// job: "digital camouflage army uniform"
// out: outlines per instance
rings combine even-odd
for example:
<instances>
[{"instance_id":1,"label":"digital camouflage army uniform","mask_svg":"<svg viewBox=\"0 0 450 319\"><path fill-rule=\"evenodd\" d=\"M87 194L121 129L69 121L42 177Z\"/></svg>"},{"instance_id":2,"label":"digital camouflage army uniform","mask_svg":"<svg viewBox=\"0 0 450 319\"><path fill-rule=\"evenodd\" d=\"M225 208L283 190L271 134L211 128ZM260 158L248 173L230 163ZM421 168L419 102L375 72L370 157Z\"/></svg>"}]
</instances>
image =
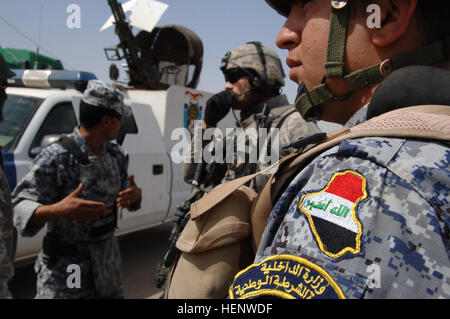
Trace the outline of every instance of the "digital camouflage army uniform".
<instances>
[{"instance_id":1,"label":"digital camouflage army uniform","mask_svg":"<svg viewBox=\"0 0 450 319\"><path fill-rule=\"evenodd\" d=\"M277 136L279 139L277 154L271 154L276 158L275 162L280 158L287 154L288 150L283 150L283 147L298 139L320 132L316 124L311 122L309 123L304 120L292 105L288 105L287 97L283 95L278 95L267 100L260 104L265 104L272 109L267 118L270 126L266 129L268 138L270 134L270 128L275 128L279 129L279 135L273 135L275 139ZM248 159L254 158L249 152L257 150L256 145L258 145L257 136L251 133L256 132L257 122L253 116L251 116L242 121L242 130L236 129L234 140L234 158L231 164L228 160L227 170L222 180L224 182L247 175L265 168L271 165L269 154L266 158L257 156L257 162ZM194 146L192 146L189 162L184 164L184 176L185 180L192 180L195 170L195 164L192 163L196 155L194 155ZM252 186L256 190L260 189L270 175L261 175ZM239 150L236 144L241 140L245 140L246 145L251 145L254 147L246 148L244 154L238 153ZM263 147L260 153L266 154L267 143L262 143Z\"/></svg>"},{"instance_id":2,"label":"digital camouflage army uniform","mask_svg":"<svg viewBox=\"0 0 450 319\"><path fill-rule=\"evenodd\" d=\"M264 104L271 109L267 117L267 129L274 128L279 129L279 150L274 147L277 154L271 154L271 146L268 151L267 139L259 153L258 162L253 164L247 159L252 156L247 152L244 157L246 163L238 163L230 164L223 181L229 181L242 176L248 175L254 172L269 166L292 150L283 150L283 147L298 139L320 132L315 122L308 123L295 110L294 106L290 106L286 96L282 95L278 95L264 100L257 105L247 105L241 112L252 110L256 113L261 112ZM279 58L274 50L257 42L249 42L226 53L221 63L221 69L223 73L236 68L241 68L254 71L258 76L257 82L249 77L250 84L255 90L255 94L259 94L260 90L265 91L284 86L284 80L285 74ZM241 121L244 130L257 127L257 123L253 114ZM269 175L261 175L251 186L256 190L260 189L264 184ZM259 147L258 136L253 139L254 151ZM268 154L276 159L272 162L267 158L263 158L261 154ZM267 131L267 135L270 136L270 131ZM258 46L260 51L258 54Z\"/></svg>"},{"instance_id":3,"label":"digital camouflage army uniform","mask_svg":"<svg viewBox=\"0 0 450 319\"><path fill-rule=\"evenodd\" d=\"M258 269L270 278L274 274L280 276L271 283L278 291L283 291L283 278L294 275L297 288L287 293L298 298L321 297L376 298L450 298L450 272L448 231L449 227L449 166L450 150L444 143L400 138L368 137L345 141L322 153L297 175L283 193L271 213L255 259L255 265L268 258ZM349 127L365 121L367 106L355 114L347 123ZM236 297L245 295L242 280L234 282L233 291ZM260 280L260 289L268 282ZM291 261L290 268L286 266Z\"/></svg>"},{"instance_id":4,"label":"digital camouflage army uniform","mask_svg":"<svg viewBox=\"0 0 450 319\"><path fill-rule=\"evenodd\" d=\"M2 168L0 171L0 299L12 298L8 288L8 283L12 278L14 274L14 270L12 260L14 254L13 250L14 244L13 223L12 220L13 217L11 205L11 192Z\"/></svg>"},{"instance_id":5,"label":"digital camouflage army uniform","mask_svg":"<svg viewBox=\"0 0 450 319\"><path fill-rule=\"evenodd\" d=\"M14 231L12 219L11 193L3 168L3 157L0 153L0 299L11 298L11 295L8 288L8 283L14 274L13 261L15 253L16 239L16 234ZM7 97L6 91L7 83L7 79L12 77L16 74L10 70L3 56L0 53L0 123L3 119L3 107Z\"/></svg>"},{"instance_id":6,"label":"digital camouflage army uniform","mask_svg":"<svg viewBox=\"0 0 450 319\"><path fill-rule=\"evenodd\" d=\"M284 96L278 96L265 101L264 103L273 108L268 116L268 120L271 124L267 131L269 140L270 128L279 128L279 145L278 154L275 154L276 161L288 153L283 148L283 147L300 138L314 134L320 131L315 123L308 123L302 119L299 113L295 111L294 107L287 105L287 98ZM245 159L243 163L238 162L238 156L236 151L235 155L235 162L228 164L228 169L224 177L223 182L232 180L253 173L251 167L256 163L248 160L251 156L246 149L246 154L241 156L242 159ZM257 123L253 116L241 121L244 131L252 130L257 128ZM256 171L269 166L275 162L271 163L268 158L264 159L259 155L256 165ZM260 180L254 185L255 189L260 189L268 176L262 175ZM252 149L256 151L256 145L258 144L257 137L252 139L253 145ZM267 144L265 142L261 153L266 152ZM241 132L242 135L253 136L245 132ZM237 142L240 138L238 134L234 140ZM237 152L237 147L234 148ZM249 143L247 137L247 144ZM280 124L280 127L276 127Z\"/></svg>"},{"instance_id":7,"label":"digital camouflage army uniform","mask_svg":"<svg viewBox=\"0 0 450 319\"><path fill-rule=\"evenodd\" d=\"M283 147L301 138L320 132L315 122L307 123L289 102L285 96L278 93L280 88L284 86L284 79L285 75L279 57L273 49L258 42L249 42L226 53L222 60L220 69L225 74L231 70L238 69L245 70L243 74L247 74L251 89L247 92L240 93L253 97L262 96L271 90L276 93L271 97L264 98L256 104L250 102L241 109L241 122L242 128L236 128L234 138L234 160L226 159L228 167L222 182L229 181L242 176L248 175L267 167L277 161L293 149L283 150ZM270 136L270 128L279 129L279 135L275 135L270 145L269 151L267 151L268 145L266 139L258 134L258 127L266 129L267 136ZM186 181L192 180L195 172L195 164L189 163L184 165L184 177ZM271 110L267 116L265 125L259 125L254 115L263 111L264 106ZM256 190L261 189L269 175L262 175L250 186ZM193 147L188 162L193 162L192 158L198 158L197 152L202 152L202 149ZM243 152L237 145L240 141L245 141L245 145L251 145ZM265 158L260 154L268 154ZM278 150L275 144L278 140ZM275 150L275 155L270 151ZM258 150L260 144L262 148Z\"/></svg>"},{"instance_id":8,"label":"digital camouflage army uniform","mask_svg":"<svg viewBox=\"0 0 450 319\"><path fill-rule=\"evenodd\" d=\"M109 207L113 207L119 192L129 186L127 170L128 166L128 157L123 149L117 144L108 142L104 143L99 156L93 155L76 127L71 135L80 147L81 151L89 156L91 164L83 166L76 161L73 154L64 149L60 144L54 143L42 151L35 159L28 173L16 188L13 194L13 204L15 213L14 220L16 226L24 236L34 236L42 227L29 224L29 220L38 206L51 204L59 201L75 190L81 181L84 187L80 197L86 199L104 202ZM111 213L94 222L88 222L65 219L54 220L47 223L47 232L56 236L62 245L76 245L76 252L67 256L59 256L54 264L50 264L44 257L41 251L35 264L35 270L37 274L37 298L123 298L121 279L121 258L118 243L112 231L98 236L94 235L93 230L112 222L115 216ZM67 281L73 271L68 266L73 264L80 266L81 274L80 288L68 288ZM138 202L128 209L134 210L140 207Z\"/></svg>"}]
</instances>

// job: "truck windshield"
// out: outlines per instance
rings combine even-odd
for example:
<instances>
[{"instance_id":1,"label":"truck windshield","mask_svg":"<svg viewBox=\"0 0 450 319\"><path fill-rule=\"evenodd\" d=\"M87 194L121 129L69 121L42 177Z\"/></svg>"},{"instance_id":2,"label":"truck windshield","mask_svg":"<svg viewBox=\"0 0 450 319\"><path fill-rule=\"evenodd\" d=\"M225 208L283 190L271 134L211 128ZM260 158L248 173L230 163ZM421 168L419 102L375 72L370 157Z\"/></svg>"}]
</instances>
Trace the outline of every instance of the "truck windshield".
<instances>
[{"instance_id":1,"label":"truck windshield","mask_svg":"<svg viewBox=\"0 0 450 319\"><path fill-rule=\"evenodd\" d=\"M4 151L13 151L16 144L27 124L37 108L42 103L43 99L28 97L17 95L8 94L8 96L3 109L3 115L4 119L0 124L0 145Z\"/></svg>"}]
</instances>

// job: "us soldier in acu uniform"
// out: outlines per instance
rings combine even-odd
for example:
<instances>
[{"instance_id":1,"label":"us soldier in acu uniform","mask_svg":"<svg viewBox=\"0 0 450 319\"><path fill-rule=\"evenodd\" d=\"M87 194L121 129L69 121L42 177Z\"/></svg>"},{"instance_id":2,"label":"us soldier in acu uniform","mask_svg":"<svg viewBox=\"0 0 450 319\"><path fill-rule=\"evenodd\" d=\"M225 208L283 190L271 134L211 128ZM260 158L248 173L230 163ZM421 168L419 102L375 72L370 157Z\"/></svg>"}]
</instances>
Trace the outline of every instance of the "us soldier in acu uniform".
<instances>
[{"instance_id":1,"label":"us soldier in acu uniform","mask_svg":"<svg viewBox=\"0 0 450 319\"><path fill-rule=\"evenodd\" d=\"M318 118L352 127L360 123L368 124L381 118L385 123L391 119L377 116L393 109L422 105L424 110L434 109L430 104L444 105L441 113L429 116L435 124L432 129L442 129L442 140L407 137L363 137L344 141L318 155L294 174L280 191L272 196L274 204L252 266L237 275L230 289L230 298L245 298L269 296L287 298L450 298L449 213L449 116L446 106L450 105L449 86L450 22L450 3L445 1L406 0L336 1L323 0L313 1L265 0L279 13L287 18L276 39L278 47L289 50L287 63L291 69L290 78L301 86L295 105L306 119ZM378 5L380 22L379 28L368 24L367 6L371 4ZM394 114L414 114L397 109Z\"/></svg>"},{"instance_id":2,"label":"us soldier in acu uniform","mask_svg":"<svg viewBox=\"0 0 450 319\"><path fill-rule=\"evenodd\" d=\"M210 141L206 139L200 142L194 133L190 157L183 167L185 181L194 185L192 193L179 207L176 223L169 240L169 250L155 276L158 288L164 282L169 268L173 266L180 252L175 245L179 237L190 217L187 213L194 202L215 186L264 169L294 150L290 148L282 148L293 140L321 132L315 123L307 123L281 93L285 76L281 62L274 50L257 42L249 42L226 53L220 67L225 77L225 90L213 96L207 101L202 122L202 129L212 128L232 110L237 122L237 126L232 133L222 132L227 137L215 140L208 145ZM205 148L222 151L223 161L198 164L194 163L204 154ZM256 191L262 187L267 179L268 174L262 174L248 185ZM240 120L234 113L235 109L240 111ZM184 287L183 291L189 291L190 287ZM194 295L201 298L207 294ZM183 292L176 297L184 296Z\"/></svg>"},{"instance_id":3,"label":"us soldier in acu uniform","mask_svg":"<svg viewBox=\"0 0 450 319\"><path fill-rule=\"evenodd\" d=\"M14 248L15 246L14 240L15 242L13 227L11 201L11 193L3 168L3 159L0 155L1 170L0 168L0 299L12 298L8 288L8 283L14 274L14 270L12 262L15 254ZM7 79L15 75L10 71L2 55L0 53L0 121L3 120L2 112L3 106L7 98L5 90L7 85Z\"/></svg>"},{"instance_id":4,"label":"us soldier in acu uniform","mask_svg":"<svg viewBox=\"0 0 450 319\"><path fill-rule=\"evenodd\" d=\"M232 164L227 160L228 166L222 181L227 181L250 174L267 166L269 162L268 158L262 160L261 154L269 154L271 148L266 144L267 151L261 149L256 157L258 161L252 160L251 152L257 149L257 145L264 144L257 139L263 138L248 132L252 131L258 133L260 129L266 129L269 137L271 128L279 128L279 149L275 149L276 154L270 154L271 158L279 158L287 154L288 150L283 150L282 146L289 144L293 140L320 132L315 123L307 123L287 100L286 96L280 94L280 90L284 85L284 72L279 58L274 50L257 42L249 42L226 53L222 60L221 68L226 80L225 90L211 97L207 102L202 127L207 128L216 127L217 123L226 116L231 109L240 111L240 120L236 122L241 130L234 142L239 141L240 136L248 134L246 142L250 147L246 154L239 154L235 146L234 160ZM194 178L195 164L185 164L185 181L190 181ZM257 189L265 182L263 175L252 188ZM203 152L200 148L192 152Z\"/></svg>"},{"instance_id":5,"label":"us soldier in acu uniform","mask_svg":"<svg viewBox=\"0 0 450 319\"><path fill-rule=\"evenodd\" d=\"M117 223L117 207L135 210L140 207L141 190L134 182L134 176L127 177L128 156L118 144L109 142L115 139L122 124L121 117L129 115L130 109L123 104L123 94L114 88L96 80L90 80L80 102L80 127L76 127L73 133L62 138L42 151L35 159L28 173L15 189L13 194L14 218L15 224L24 236L33 236L46 224L47 230L43 243L43 248L34 264L37 275L37 298L124 298L121 280L121 257L117 240L113 234ZM79 281L68 277L73 273L81 276Z\"/></svg>"}]
</instances>

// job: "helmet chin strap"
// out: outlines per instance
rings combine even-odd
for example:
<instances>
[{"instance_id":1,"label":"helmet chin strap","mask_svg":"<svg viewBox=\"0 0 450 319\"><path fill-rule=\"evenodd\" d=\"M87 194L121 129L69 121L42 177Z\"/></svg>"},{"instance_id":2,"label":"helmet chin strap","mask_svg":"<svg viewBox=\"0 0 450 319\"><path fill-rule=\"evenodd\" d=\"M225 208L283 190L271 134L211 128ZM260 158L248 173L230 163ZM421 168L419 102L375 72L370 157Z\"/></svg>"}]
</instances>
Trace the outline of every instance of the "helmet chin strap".
<instances>
[{"instance_id":1,"label":"helmet chin strap","mask_svg":"<svg viewBox=\"0 0 450 319\"><path fill-rule=\"evenodd\" d=\"M320 116L318 108L319 106L329 100L341 101L346 99L354 92L380 82L387 76L395 70L404 67L412 65L431 65L449 59L450 55L450 37L423 47L415 51L397 55L376 65L347 74L345 74L344 65L345 48L349 15L349 6L347 0L331 0L332 8L330 23L330 27L327 51L327 60L325 64L325 68L326 72L321 84L309 90L306 87L305 83L301 83L298 89L295 101L295 106L306 121L310 121L317 120ZM343 96L336 96L325 81L329 78L343 78L347 86L347 93Z\"/></svg>"}]
</instances>

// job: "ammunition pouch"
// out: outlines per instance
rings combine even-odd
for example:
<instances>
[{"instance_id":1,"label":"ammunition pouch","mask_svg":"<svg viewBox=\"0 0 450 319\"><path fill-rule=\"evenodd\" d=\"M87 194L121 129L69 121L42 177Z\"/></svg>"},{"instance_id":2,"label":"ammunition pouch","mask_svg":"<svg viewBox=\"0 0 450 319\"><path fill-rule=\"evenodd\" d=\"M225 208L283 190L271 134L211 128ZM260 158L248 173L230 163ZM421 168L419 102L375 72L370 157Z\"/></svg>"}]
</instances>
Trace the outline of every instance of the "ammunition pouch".
<instances>
[{"instance_id":1,"label":"ammunition pouch","mask_svg":"<svg viewBox=\"0 0 450 319\"><path fill-rule=\"evenodd\" d=\"M43 258L44 262L46 263L48 267L52 267L56 263L58 256L75 256L77 253L77 246L74 244L69 244L61 243L57 235L51 233L47 233L44 237L42 246Z\"/></svg>"},{"instance_id":2,"label":"ammunition pouch","mask_svg":"<svg viewBox=\"0 0 450 319\"><path fill-rule=\"evenodd\" d=\"M59 257L62 256L71 257L76 256L80 253L77 244L65 243L61 242L60 237L52 232L47 232L43 239L42 249L44 262L50 267L54 265ZM115 209L113 211L114 217L111 221L100 226L91 228L89 234L89 238L87 242L80 244L87 244L90 242L96 242L107 239L113 234L115 229L117 225L117 209L115 205ZM103 218L106 218L111 215L108 215Z\"/></svg>"},{"instance_id":3,"label":"ammunition pouch","mask_svg":"<svg viewBox=\"0 0 450 319\"><path fill-rule=\"evenodd\" d=\"M225 298L229 286L232 282L235 274L240 270L251 264L254 255L251 249L251 242L250 209L256 194L253 190L245 186L241 186L213 209L205 211L198 206L199 202L192 203L190 213L191 217L177 242L176 246L182 253L177 262L172 269L166 288L166 297L171 299L190 298L200 299L211 298Z\"/></svg>"},{"instance_id":4,"label":"ammunition pouch","mask_svg":"<svg viewBox=\"0 0 450 319\"><path fill-rule=\"evenodd\" d=\"M108 236L113 233L116 227L116 221L114 220L107 224L97 227L91 229L90 232L90 239L93 241L97 241L104 237L105 235L109 235L106 237L110 237Z\"/></svg>"},{"instance_id":5,"label":"ammunition pouch","mask_svg":"<svg viewBox=\"0 0 450 319\"><path fill-rule=\"evenodd\" d=\"M100 226L93 227L90 229L89 236L91 241L98 241L105 237L109 237L109 235L113 234L115 230L117 227L117 206L115 205L114 204L112 213L105 216L100 219L106 218L110 218L111 220L104 224Z\"/></svg>"}]
</instances>

